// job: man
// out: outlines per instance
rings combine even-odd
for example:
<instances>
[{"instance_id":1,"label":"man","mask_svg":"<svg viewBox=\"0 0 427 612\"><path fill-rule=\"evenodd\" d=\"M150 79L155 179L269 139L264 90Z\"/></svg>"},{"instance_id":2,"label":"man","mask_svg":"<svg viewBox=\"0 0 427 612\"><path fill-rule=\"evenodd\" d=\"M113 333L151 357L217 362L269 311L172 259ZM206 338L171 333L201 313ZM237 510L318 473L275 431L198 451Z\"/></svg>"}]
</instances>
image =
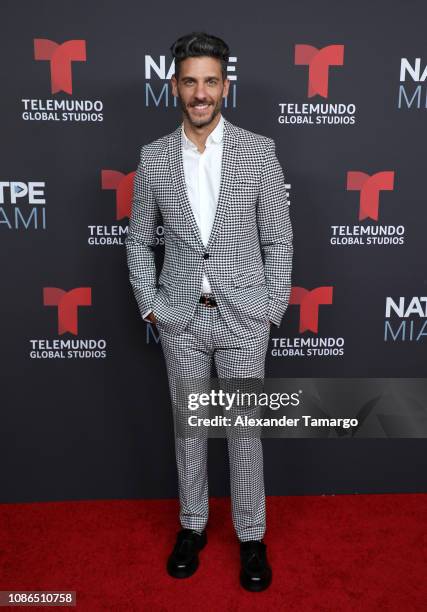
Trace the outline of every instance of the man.
<instances>
[{"instance_id":1,"label":"man","mask_svg":"<svg viewBox=\"0 0 427 612\"><path fill-rule=\"evenodd\" d=\"M171 81L173 95L179 99L183 122L175 131L143 147L134 183L134 199L126 244L130 279L142 318L157 326L165 358L173 409L177 409L177 378L210 378L213 362L219 378L263 378L271 324L279 326L288 304L291 284L292 233L283 173L275 153L275 141L233 125L221 115L222 98L227 97L230 83L227 77L228 47L222 39L200 32L194 32L178 39L171 47L176 69ZM233 523L240 543L240 582L247 590L258 591L269 587L272 574L263 540L266 526L262 444L259 437L228 436ZM188 577L196 571L199 561L198 554L207 542L205 529L208 517L207 438L178 436L174 433L179 487L181 529L167 564L169 575L179 578ZM164 224L165 252L162 271L157 282L154 249L160 213Z\"/></svg>"}]
</instances>

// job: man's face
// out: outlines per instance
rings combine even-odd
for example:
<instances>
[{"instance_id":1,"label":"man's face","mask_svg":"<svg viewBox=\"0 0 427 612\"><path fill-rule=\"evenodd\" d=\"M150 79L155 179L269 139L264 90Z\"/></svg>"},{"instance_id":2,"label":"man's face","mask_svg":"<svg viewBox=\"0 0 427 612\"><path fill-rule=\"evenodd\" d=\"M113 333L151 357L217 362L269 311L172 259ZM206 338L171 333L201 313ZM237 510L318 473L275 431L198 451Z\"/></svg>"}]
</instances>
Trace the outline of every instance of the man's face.
<instances>
[{"instance_id":1,"label":"man's face","mask_svg":"<svg viewBox=\"0 0 427 612\"><path fill-rule=\"evenodd\" d=\"M209 124L221 110L222 98L228 96L229 82L227 77L223 82L220 59L204 56L203 57L187 58L181 62L178 82L174 74L171 79L173 96L178 96L182 110L191 124L196 127L201 127Z\"/></svg>"}]
</instances>

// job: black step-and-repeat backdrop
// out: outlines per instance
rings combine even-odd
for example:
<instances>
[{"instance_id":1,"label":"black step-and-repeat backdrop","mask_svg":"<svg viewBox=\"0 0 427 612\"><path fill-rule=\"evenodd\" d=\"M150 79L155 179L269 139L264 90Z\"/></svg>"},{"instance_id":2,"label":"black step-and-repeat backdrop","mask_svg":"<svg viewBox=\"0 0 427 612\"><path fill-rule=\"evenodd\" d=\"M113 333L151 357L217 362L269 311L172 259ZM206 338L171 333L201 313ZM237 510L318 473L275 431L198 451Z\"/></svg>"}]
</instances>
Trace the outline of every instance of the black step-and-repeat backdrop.
<instances>
[{"instance_id":1,"label":"black step-and-repeat backdrop","mask_svg":"<svg viewBox=\"0 0 427 612\"><path fill-rule=\"evenodd\" d=\"M422 378L426 376L427 303L426 258L427 211L425 138L427 95L427 46L424 27L427 12L422 3L319 3L315 1L262 3L250 14L230 3L204 6L169 3L28 1L18 0L1 6L0 228L2 308L1 327L1 501L17 501L176 496L176 480L171 409L163 355L156 330L141 320L129 282L124 243L130 214L133 179L142 145L174 130L182 118L169 84L173 69L169 48L176 38L196 29L222 36L232 49L227 73L232 84L222 112L228 120L247 129L274 138L287 183L295 249L291 301L280 328L272 330L266 367L268 377L325 378ZM267 494L426 491L427 446L421 430L412 430L412 439L392 439L378 429L375 436L363 435L362 428L340 436L332 429L319 437L264 440ZM210 492L215 495L228 493L228 469L225 439L210 441ZM425 401L416 400L415 411L426 426ZM158 264L162 262L163 234L158 226Z\"/></svg>"}]
</instances>

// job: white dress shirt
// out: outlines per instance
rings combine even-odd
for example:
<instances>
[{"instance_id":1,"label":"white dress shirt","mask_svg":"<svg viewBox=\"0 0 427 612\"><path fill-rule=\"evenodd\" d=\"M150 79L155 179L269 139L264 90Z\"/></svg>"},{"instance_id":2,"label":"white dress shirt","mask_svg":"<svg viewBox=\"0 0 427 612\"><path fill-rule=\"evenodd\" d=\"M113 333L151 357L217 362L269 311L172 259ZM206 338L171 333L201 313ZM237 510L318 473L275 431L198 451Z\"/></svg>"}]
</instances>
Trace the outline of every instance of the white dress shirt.
<instances>
[{"instance_id":1,"label":"white dress shirt","mask_svg":"<svg viewBox=\"0 0 427 612\"><path fill-rule=\"evenodd\" d=\"M182 125L182 152L185 180L189 201L196 221L199 228L203 244L206 246L209 238L216 212L220 185L223 144L223 136L224 122L222 114L217 125L207 138L203 153L199 152L196 145L186 136L183 122ZM203 273L201 292L211 293L211 288L208 277ZM144 320L152 312L150 308L143 316Z\"/></svg>"}]
</instances>

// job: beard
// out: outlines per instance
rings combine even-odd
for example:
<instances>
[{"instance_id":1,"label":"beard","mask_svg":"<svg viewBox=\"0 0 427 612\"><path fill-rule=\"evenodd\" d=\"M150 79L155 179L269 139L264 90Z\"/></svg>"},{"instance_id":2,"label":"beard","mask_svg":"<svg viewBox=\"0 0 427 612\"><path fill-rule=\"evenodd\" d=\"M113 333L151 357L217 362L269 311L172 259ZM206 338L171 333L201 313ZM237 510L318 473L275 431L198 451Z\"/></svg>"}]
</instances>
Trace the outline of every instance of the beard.
<instances>
[{"instance_id":1,"label":"beard","mask_svg":"<svg viewBox=\"0 0 427 612\"><path fill-rule=\"evenodd\" d=\"M199 118L195 118L190 115L187 105L183 101L180 95L178 94L179 101L181 109L187 118L190 124L195 127L202 127L210 124L221 110L222 100L222 96L216 103L211 106L211 113L207 112L205 116ZM190 104L197 104L197 102L193 102ZM207 102L208 104L212 104L211 102Z\"/></svg>"}]
</instances>

